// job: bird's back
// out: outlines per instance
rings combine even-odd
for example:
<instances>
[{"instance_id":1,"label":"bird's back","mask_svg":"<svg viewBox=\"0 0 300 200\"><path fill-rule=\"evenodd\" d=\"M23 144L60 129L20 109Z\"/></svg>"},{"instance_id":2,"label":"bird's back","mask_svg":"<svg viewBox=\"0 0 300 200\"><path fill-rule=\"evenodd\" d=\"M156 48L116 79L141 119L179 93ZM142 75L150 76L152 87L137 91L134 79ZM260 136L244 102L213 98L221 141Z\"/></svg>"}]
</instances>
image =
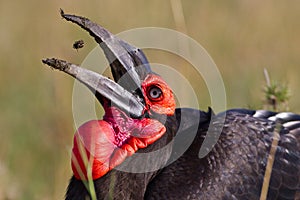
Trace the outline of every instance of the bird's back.
<instances>
[{"instance_id":1,"label":"bird's back","mask_svg":"<svg viewBox=\"0 0 300 200\"><path fill-rule=\"evenodd\" d=\"M149 184L145 199L155 199L159 198L168 199L208 199L259 199L261 195L264 179L268 180L267 175L265 173L267 166L271 169L271 175L268 188L267 199L295 199L296 192L300 190L300 116L290 113L276 113L268 111L256 111L240 109L235 109L211 117L211 121L203 122L198 128L195 124L181 134L189 134L193 128L197 128L198 132L192 144L184 154L177 160L166 168ZM205 157L199 159L199 153L201 146L207 138L216 139L216 143ZM269 162L272 147L275 152L274 163L270 166ZM184 111L192 118L195 111ZM278 139L278 143L274 140Z\"/></svg>"}]
</instances>

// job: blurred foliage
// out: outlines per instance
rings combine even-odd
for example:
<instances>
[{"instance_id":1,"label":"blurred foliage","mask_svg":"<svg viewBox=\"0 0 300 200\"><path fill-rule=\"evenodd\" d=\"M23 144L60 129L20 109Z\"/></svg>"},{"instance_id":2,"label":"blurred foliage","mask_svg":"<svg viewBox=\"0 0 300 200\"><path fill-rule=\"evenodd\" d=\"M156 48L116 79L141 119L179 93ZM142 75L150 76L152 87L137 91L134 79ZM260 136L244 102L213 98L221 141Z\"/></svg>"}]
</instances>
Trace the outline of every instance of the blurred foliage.
<instances>
[{"instance_id":1,"label":"blurred foliage","mask_svg":"<svg viewBox=\"0 0 300 200\"><path fill-rule=\"evenodd\" d=\"M84 58L96 45L88 34L73 25L62 20L59 14L59 8L63 8L67 12L83 15L101 24L112 32L116 33L138 27L154 26L174 29L178 28L175 23L170 2L157 0L148 1L120 0L110 1L92 0L87 2L71 1L16 1L0 0L0 23L1 27L0 38L0 125L1 129L0 152L0 199L62 199L71 174L70 165L70 151L73 133L72 96L73 79L61 73L54 72L41 64L41 59L47 57L57 57L77 63L81 63ZM201 1L181 1L187 34L204 46L218 66L224 80L227 96L228 108L237 107L245 107L262 108L264 96L262 85L264 86L263 67L267 66L270 73L275 80L288 82L291 93L289 104L290 110L294 112L300 112L300 95L298 91L300 70L299 66L300 60L300 28L299 24L300 14L300 1L257 1L234 0L226 1ZM178 57L162 52L146 51L150 61L155 62L159 60L181 72L190 80L198 94L201 108L206 110L210 103L210 98L203 80L192 68L186 67L187 63ZM73 42L82 38L85 42L85 47L77 52L72 47Z\"/></svg>"},{"instance_id":2,"label":"blurred foliage","mask_svg":"<svg viewBox=\"0 0 300 200\"><path fill-rule=\"evenodd\" d=\"M267 109L275 111L287 111L289 110L288 105L288 101L290 97L289 92L288 86L286 84L277 82L278 81L270 80L270 78L268 72L265 68L264 71L267 84L266 85L264 88L265 100L265 109Z\"/></svg>"},{"instance_id":3,"label":"blurred foliage","mask_svg":"<svg viewBox=\"0 0 300 200\"><path fill-rule=\"evenodd\" d=\"M283 110L281 105L281 104L285 104L284 108L285 108L284 110L289 110L288 109L287 102L289 98L289 91L287 86L280 83L274 82L272 82L270 86L266 86L264 91L265 93L266 103L275 111L279 111Z\"/></svg>"}]
</instances>

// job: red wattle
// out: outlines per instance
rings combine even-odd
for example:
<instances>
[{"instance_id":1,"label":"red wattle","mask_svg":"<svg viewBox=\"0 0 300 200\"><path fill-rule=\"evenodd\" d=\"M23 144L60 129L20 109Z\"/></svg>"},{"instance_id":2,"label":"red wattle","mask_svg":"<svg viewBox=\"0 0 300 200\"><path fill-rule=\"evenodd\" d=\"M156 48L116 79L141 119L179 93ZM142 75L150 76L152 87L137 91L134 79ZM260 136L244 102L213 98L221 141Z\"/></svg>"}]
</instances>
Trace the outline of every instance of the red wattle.
<instances>
[{"instance_id":1,"label":"red wattle","mask_svg":"<svg viewBox=\"0 0 300 200\"><path fill-rule=\"evenodd\" d=\"M92 168L92 175L93 179L97 179L105 174L109 171L109 165L110 157L113 152L115 148L114 141L114 131L109 123L105 121L101 120L92 120L82 125L77 131L74 136L74 145L72 151L72 169L74 174L76 178L81 179L87 179L87 172L86 167L89 161Z\"/></svg>"},{"instance_id":2,"label":"red wattle","mask_svg":"<svg viewBox=\"0 0 300 200\"><path fill-rule=\"evenodd\" d=\"M108 117L103 120L92 120L82 125L77 131L74 136L74 141L72 152L72 168L75 178L83 180L87 180L87 169L90 169L93 180L100 178L113 168L121 164L127 157L132 155L139 149L144 148L156 141L165 133L166 129L159 121L152 119L146 118L138 120L129 118L122 114L115 108L111 108L110 112L117 114L113 117ZM91 166L87 166L89 162Z\"/></svg>"}]
</instances>

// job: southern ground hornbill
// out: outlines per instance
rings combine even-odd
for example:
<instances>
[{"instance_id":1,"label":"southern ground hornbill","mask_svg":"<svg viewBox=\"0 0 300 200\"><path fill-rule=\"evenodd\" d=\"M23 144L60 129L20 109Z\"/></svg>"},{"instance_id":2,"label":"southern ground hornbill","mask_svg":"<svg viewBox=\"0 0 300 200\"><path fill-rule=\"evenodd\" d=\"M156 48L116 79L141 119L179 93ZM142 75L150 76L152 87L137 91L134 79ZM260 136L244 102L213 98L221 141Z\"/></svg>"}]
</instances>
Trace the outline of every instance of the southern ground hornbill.
<instances>
[{"instance_id":1,"label":"southern ground hornbill","mask_svg":"<svg viewBox=\"0 0 300 200\"><path fill-rule=\"evenodd\" d=\"M59 59L44 59L43 63L60 70L74 77L88 87L95 95L105 110L105 114L102 120L93 120L85 123L75 132L72 153L72 168L74 175L71 179L66 194L66 199L226 199L297 199L300 188L300 116L292 113L276 113L268 111L255 111L243 109L231 110L215 115L210 108L208 112L185 108L175 108L175 101L172 91L163 79L158 75L152 72L146 57L141 50L130 45L116 37L102 27L83 17L66 14L60 11L63 18L76 24L90 33L103 50L110 64L114 81L96 73ZM203 142L208 138L215 141L208 151L206 156L199 158L199 151ZM169 161L180 152L180 147L188 144L186 140L192 137L193 139L189 146L179 158Z\"/></svg>"}]
</instances>

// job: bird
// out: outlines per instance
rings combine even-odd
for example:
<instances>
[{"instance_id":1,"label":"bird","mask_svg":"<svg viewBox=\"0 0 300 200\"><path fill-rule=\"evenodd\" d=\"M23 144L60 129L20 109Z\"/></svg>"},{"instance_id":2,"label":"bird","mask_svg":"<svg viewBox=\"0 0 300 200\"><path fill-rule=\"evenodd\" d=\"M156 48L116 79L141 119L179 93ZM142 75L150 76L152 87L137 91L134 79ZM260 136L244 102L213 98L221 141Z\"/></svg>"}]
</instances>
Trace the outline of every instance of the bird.
<instances>
[{"instance_id":1,"label":"bird","mask_svg":"<svg viewBox=\"0 0 300 200\"><path fill-rule=\"evenodd\" d=\"M73 174L70 180L65 196L65 200L94 199L224 199L269 199L300 199L300 115L289 112L275 112L264 110L234 109L215 114L210 107L207 112L191 108L176 108L176 102L172 90L162 77L153 72L147 58L141 49L137 48L118 38L101 26L84 17L65 13L61 9L61 16L66 20L74 23L88 32L101 47L108 60L114 80L97 73L60 59L54 58L42 59L43 63L68 74L77 79L93 92L105 111L103 119L89 121L80 126L74 134L71 162ZM205 152L201 157L199 153L206 143Z\"/></svg>"}]
</instances>

